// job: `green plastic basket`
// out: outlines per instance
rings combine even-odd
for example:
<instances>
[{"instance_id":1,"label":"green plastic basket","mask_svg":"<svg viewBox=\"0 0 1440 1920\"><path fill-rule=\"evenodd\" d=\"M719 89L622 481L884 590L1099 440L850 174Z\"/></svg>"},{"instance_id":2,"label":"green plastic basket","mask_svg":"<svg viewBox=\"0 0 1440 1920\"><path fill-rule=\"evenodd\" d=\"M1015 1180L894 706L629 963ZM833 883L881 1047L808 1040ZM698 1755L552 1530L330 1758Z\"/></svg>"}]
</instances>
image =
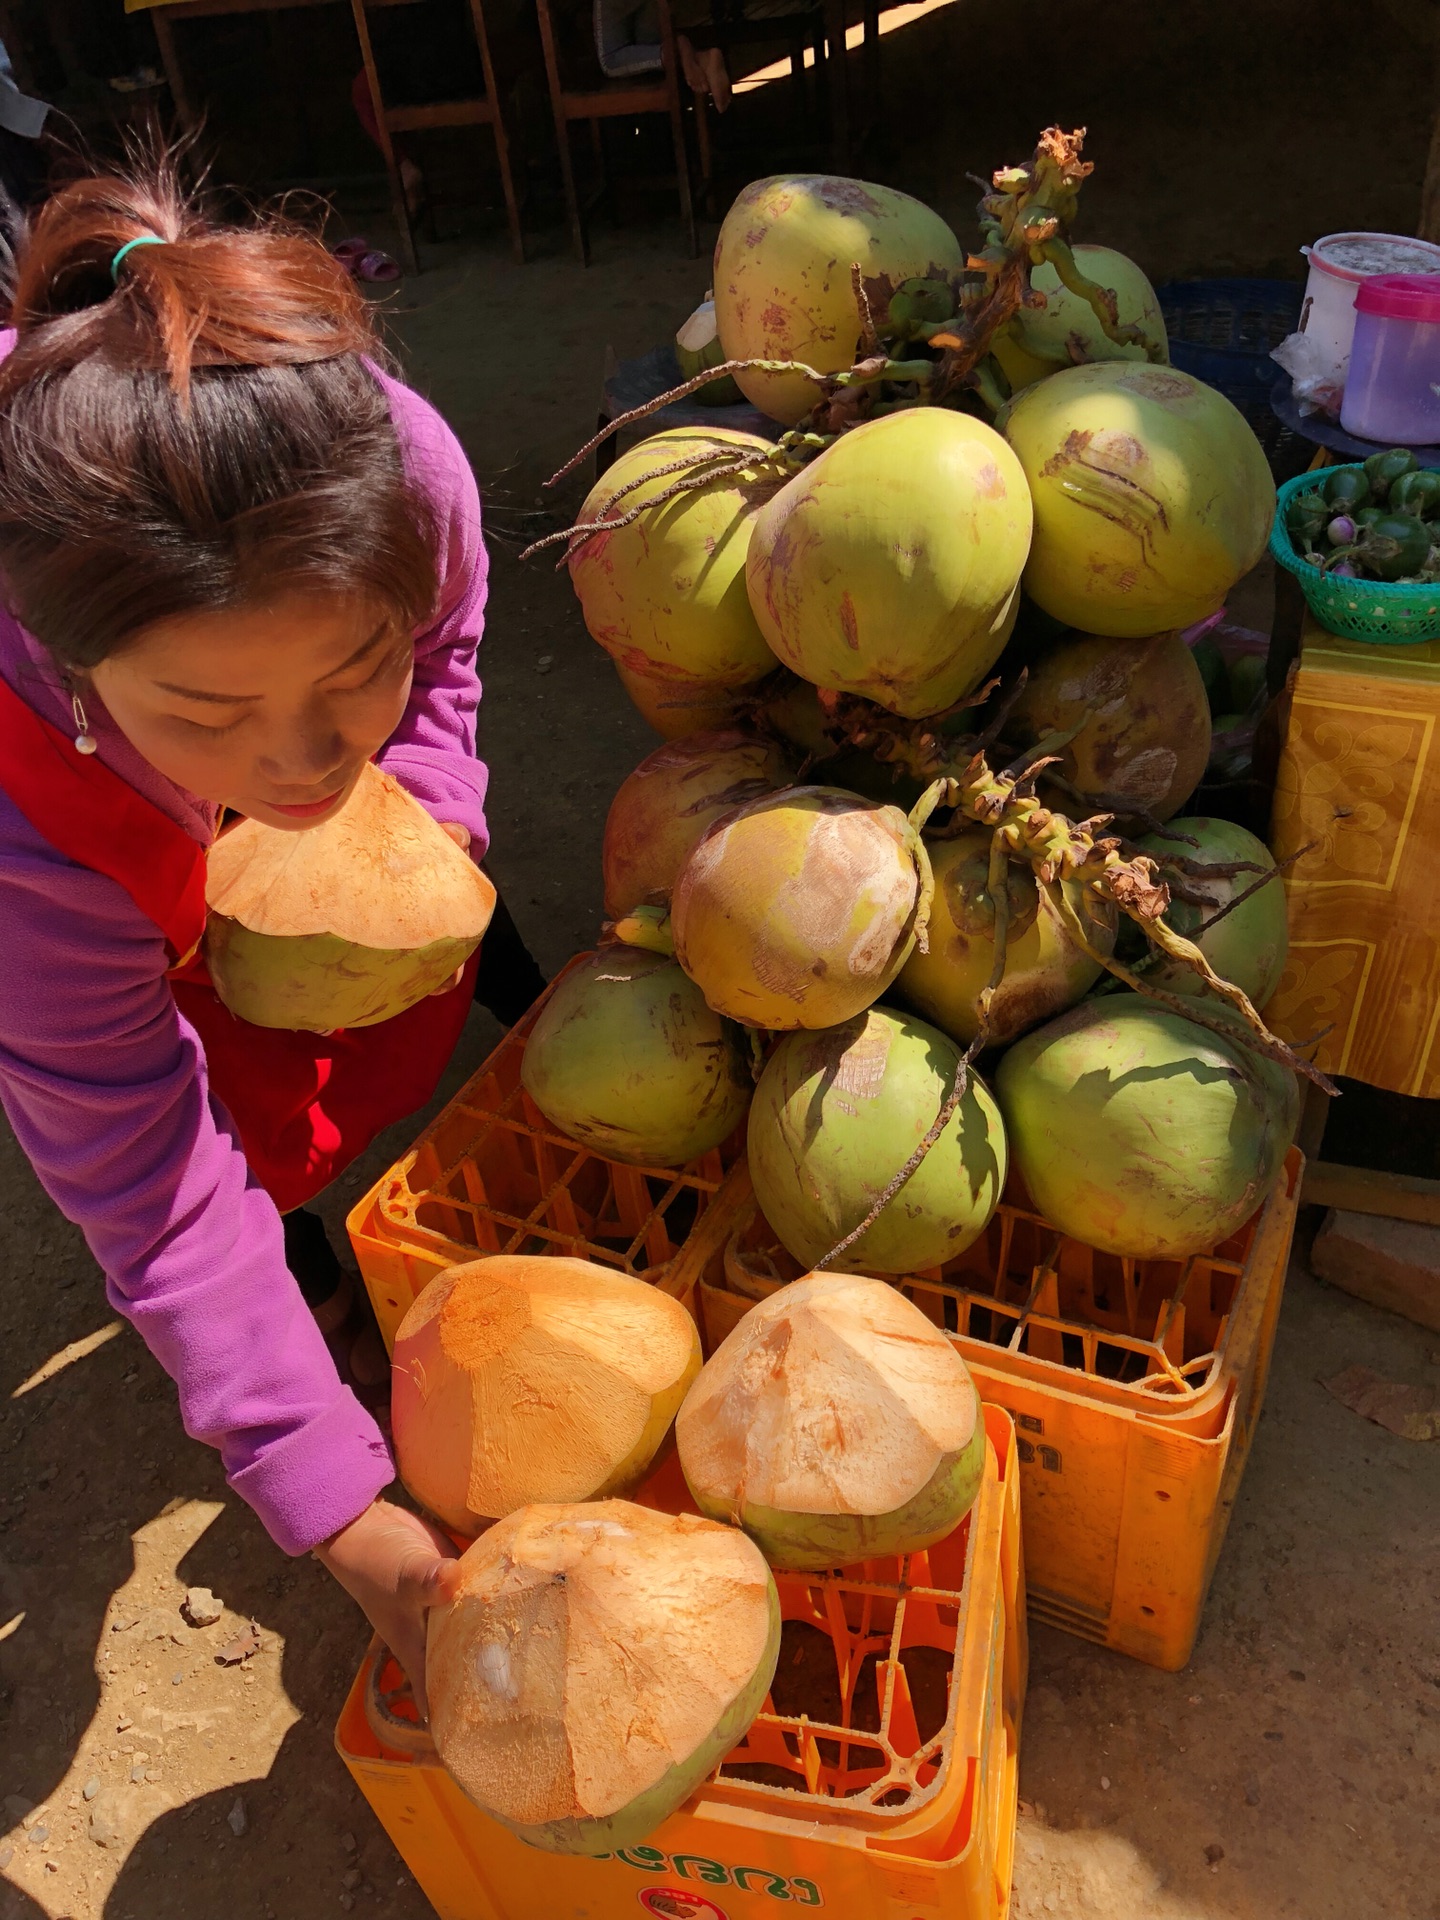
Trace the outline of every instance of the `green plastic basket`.
<instances>
[{"instance_id":1,"label":"green plastic basket","mask_svg":"<svg viewBox=\"0 0 1440 1920\"><path fill-rule=\"evenodd\" d=\"M1317 488L1334 472L1363 467L1358 462L1307 471L1283 483L1277 490L1277 513L1268 544L1276 561L1297 577L1312 614L1328 631L1353 640L1382 645L1410 645L1440 638L1440 581L1408 584L1377 582L1325 574L1295 551L1285 523L1286 507L1295 494Z\"/></svg>"}]
</instances>

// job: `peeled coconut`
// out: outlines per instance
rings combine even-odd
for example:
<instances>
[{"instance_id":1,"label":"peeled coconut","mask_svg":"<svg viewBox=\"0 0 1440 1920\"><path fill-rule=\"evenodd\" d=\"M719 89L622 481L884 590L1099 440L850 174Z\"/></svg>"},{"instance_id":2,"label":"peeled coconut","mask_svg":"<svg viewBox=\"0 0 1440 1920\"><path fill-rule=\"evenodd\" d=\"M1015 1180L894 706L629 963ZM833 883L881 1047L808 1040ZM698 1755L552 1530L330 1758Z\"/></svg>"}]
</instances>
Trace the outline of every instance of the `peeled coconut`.
<instances>
[{"instance_id":1,"label":"peeled coconut","mask_svg":"<svg viewBox=\"0 0 1440 1920\"><path fill-rule=\"evenodd\" d=\"M942 219L919 201L885 186L837 176L791 174L754 181L740 193L723 222L715 249L714 292L720 341L726 357L796 360L822 373L846 370L856 361L862 329L850 271L858 263L872 313L883 316L897 287L911 277L958 283L965 270L966 251ZM736 376L741 391L762 413L789 426L814 408L820 393L805 376L749 370Z\"/></svg>"},{"instance_id":2,"label":"peeled coconut","mask_svg":"<svg viewBox=\"0 0 1440 1920\"><path fill-rule=\"evenodd\" d=\"M828 1027L857 1013L879 997L901 968L914 942L924 852L901 811L828 787L798 787L766 797L714 822L693 849L675 881L671 910L676 956L714 1010L744 1023L777 1030Z\"/></svg>"},{"instance_id":3,"label":"peeled coconut","mask_svg":"<svg viewBox=\"0 0 1440 1920\"><path fill-rule=\"evenodd\" d=\"M1133 639L1081 635L1060 643L1037 663L1007 725L1007 736L1024 746L1034 745L1050 734L1076 732L1058 751L1060 774L1089 801L1124 816L1126 803L1159 819L1169 819L1194 792L1205 772L1211 747L1211 718L1203 677L1186 643L1174 632Z\"/></svg>"},{"instance_id":4,"label":"peeled coconut","mask_svg":"<svg viewBox=\"0 0 1440 1920\"><path fill-rule=\"evenodd\" d=\"M752 1091L747 1061L738 1031L708 1007L700 990L672 959L626 946L608 946L585 960L556 984L528 1037L521 1064L522 1084L538 1108L559 1131L605 1157L633 1164L666 1167L681 1166L724 1141L743 1117Z\"/></svg>"},{"instance_id":5,"label":"peeled coconut","mask_svg":"<svg viewBox=\"0 0 1440 1920\"><path fill-rule=\"evenodd\" d=\"M893 1286L854 1274L814 1274L785 1286L748 1312L707 1363L687 1397L677 1423L677 1444L687 1484L702 1513L740 1525L775 1567L817 1571L926 1548L947 1537L971 1509L982 1480L986 1442L978 1395L964 1362L947 1336Z\"/></svg>"},{"instance_id":6,"label":"peeled coconut","mask_svg":"<svg viewBox=\"0 0 1440 1920\"><path fill-rule=\"evenodd\" d=\"M220 837L208 852L204 957L217 995L233 1013L257 1026L322 1032L373 1025L393 1018L441 987L472 955L492 917L496 890L470 858L394 779L367 763L351 795L335 815L304 832L284 831L247 819Z\"/></svg>"},{"instance_id":7,"label":"peeled coconut","mask_svg":"<svg viewBox=\"0 0 1440 1920\"><path fill-rule=\"evenodd\" d=\"M473 1537L488 1522L536 1501L584 1501L628 1492L648 1470L702 1361L698 1332L684 1306L655 1286L577 1259L545 1255L496 1255L447 1269L427 1285L400 1323L392 1359L392 1426L399 1477L413 1497L452 1530Z\"/></svg>"},{"instance_id":8,"label":"peeled coconut","mask_svg":"<svg viewBox=\"0 0 1440 1920\"><path fill-rule=\"evenodd\" d=\"M721 365L725 357L719 341L713 292L689 317L676 333L675 351L682 381L692 379L710 367ZM698 404L706 406L732 405L742 402L743 397L732 376L725 375L700 388L690 397Z\"/></svg>"},{"instance_id":9,"label":"peeled coconut","mask_svg":"<svg viewBox=\"0 0 1440 1920\"><path fill-rule=\"evenodd\" d=\"M1158 349L1158 362L1169 362L1166 325L1151 283L1137 264L1115 249L1081 242L1072 249L1076 265L1085 277L1116 294L1119 325L1139 327L1145 344L1122 345L1109 338L1088 302L1064 287L1054 266L1045 261L1031 270L1031 289L1045 296L1043 308L1023 307L991 346L1015 392L1064 367L1095 362L1124 360L1154 363L1148 348Z\"/></svg>"},{"instance_id":10,"label":"peeled coconut","mask_svg":"<svg viewBox=\"0 0 1440 1920\"><path fill-rule=\"evenodd\" d=\"M682 681L632 670L617 661L613 662L618 679L638 712L655 733L668 740L681 738L693 732L724 730L742 721L747 703L756 692L761 682L736 687L715 683Z\"/></svg>"},{"instance_id":11,"label":"peeled coconut","mask_svg":"<svg viewBox=\"0 0 1440 1920\"><path fill-rule=\"evenodd\" d=\"M995 913L989 890L990 831L978 827L928 844L935 885L928 930L928 953L913 950L898 979L899 991L917 1010L955 1040L967 1045L979 1031L979 996L990 980L994 965ZM1005 971L991 1001L988 1045L1006 1045L1025 1031L1078 1002L1104 969L1076 944L1049 889L1039 884L1031 868L1007 861L1008 911ZM1114 948L1118 921L1114 907L1078 881L1069 879L1059 882L1092 947L1108 955Z\"/></svg>"},{"instance_id":12,"label":"peeled coconut","mask_svg":"<svg viewBox=\"0 0 1440 1920\"><path fill-rule=\"evenodd\" d=\"M667 898L680 867L707 827L727 812L781 786L789 775L784 756L775 744L736 729L690 734L651 753L619 787L606 818L602 855L606 915L615 920L640 904Z\"/></svg>"},{"instance_id":13,"label":"peeled coconut","mask_svg":"<svg viewBox=\"0 0 1440 1920\"><path fill-rule=\"evenodd\" d=\"M531 1845L556 1853L603 1855L636 1845L673 1813L745 1734L765 1700L778 1658L781 1622L775 1583L758 1549L740 1531L691 1514L672 1516L611 1499L583 1505L543 1504L521 1508L484 1534L463 1554L458 1597L429 1614L426 1671L431 1733L446 1769L476 1805Z\"/></svg>"},{"instance_id":14,"label":"peeled coconut","mask_svg":"<svg viewBox=\"0 0 1440 1920\"><path fill-rule=\"evenodd\" d=\"M1204 894L1210 904L1203 906L1174 897L1165 915L1166 923L1199 946L1217 973L1242 989L1257 1009L1263 1007L1278 987L1288 954L1288 920L1284 886L1273 881L1212 927L1208 924L1237 897L1262 877L1253 871L1229 876L1183 875L1186 887ZM1195 863L1229 864L1242 861L1272 873L1276 863L1268 848L1254 835L1232 822L1202 816L1172 820L1167 831L1138 841L1140 850L1162 861L1167 854ZM1170 992L1196 996L1210 991L1191 967L1161 958L1145 977Z\"/></svg>"},{"instance_id":15,"label":"peeled coconut","mask_svg":"<svg viewBox=\"0 0 1440 1920\"><path fill-rule=\"evenodd\" d=\"M1029 387L1009 407L1004 434L1020 460L1034 500L1035 524L1024 588L1045 612L1085 632L1136 637L1188 626L1214 612L1264 552L1276 504L1274 481L1256 435L1236 408L1221 394L1178 369L1112 361L1066 369Z\"/></svg>"},{"instance_id":16,"label":"peeled coconut","mask_svg":"<svg viewBox=\"0 0 1440 1920\"><path fill-rule=\"evenodd\" d=\"M804 1267L813 1266L859 1225L929 1131L953 1084L960 1051L943 1033L910 1015L874 1008L827 1031L788 1036L772 1052L756 1089L747 1130L747 1158L761 1210L787 1251ZM1007 1169L1006 1131L989 1089L972 1071L965 1096L921 1164L873 1223L835 1263L838 1271L905 1274L939 1267L971 1245L985 1229L1001 1196Z\"/></svg>"},{"instance_id":17,"label":"peeled coconut","mask_svg":"<svg viewBox=\"0 0 1440 1920\"><path fill-rule=\"evenodd\" d=\"M591 490L580 512L583 524L600 520L614 501L616 519L640 506L648 509L627 526L591 535L570 550L569 572L589 632L625 669L685 686L746 686L770 673L776 664L750 610L743 571L755 515L778 481L763 465L768 443L754 435L718 427L670 429L651 436L620 455ZM706 454L739 450L755 456L750 470L655 503Z\"/></svg>"},{"instance_id":18,"label":"peeled coconut","mask_svg":"<svg viewBox=\"0 0 1440 1920\"><path fill-rule=\"evenodd\" d=\"M1212 1249L1234 1234L1263 1203L1279 1173L1299 1119L1299 1093L1294 1073L1251 1052L1238 1037L1232 1042L1135 994L1115 994L1079 1006L1016 1042L1001 1058L995 1084L1018 1169L1037 1208L1055 1226L1086 1245L1124 1256L1173 1259Z\"/></svg>"},{"instance_id":19,"label":"peeled coconut","mask_svg":"<svg viewBox=\"0 0 1440 1920\"><path fill-rule=\"evenodd\" d=\"M866 698L895 713L912 718L937 713L971 691L996 661L1015 622L1022 570L1031 544L1032 508L1024 473L1000 435L978 419L938 407L905 409L850 430L786 484L756 515L746 566L750 599L761 630L776 656L805 680Z\"/></svg>"}]
</instances>

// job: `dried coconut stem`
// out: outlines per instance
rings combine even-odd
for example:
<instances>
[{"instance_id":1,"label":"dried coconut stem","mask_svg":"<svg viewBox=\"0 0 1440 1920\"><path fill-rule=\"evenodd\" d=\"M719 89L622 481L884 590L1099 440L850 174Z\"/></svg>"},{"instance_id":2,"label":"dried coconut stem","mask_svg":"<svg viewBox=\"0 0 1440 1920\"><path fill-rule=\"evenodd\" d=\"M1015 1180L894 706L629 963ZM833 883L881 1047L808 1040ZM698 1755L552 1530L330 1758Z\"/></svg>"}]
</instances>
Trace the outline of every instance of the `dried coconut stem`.
<instances>
[{"instance_id":1,"label":"dried coconut stem","mask_svg":"<svg viewBox=\"0 0 1440 1920\"><path fill-rule=\"evenodd\" d=\"M1270 883L1280 877L1306 854L1319 845L1319 840L1311 840L1263 873L1258 879L1229 901L1205 923L1202 932L1207 932Z\"/></svg>"},{"instance_id":2,"label":"dried coconut stem","mask_svg":"<svg viewBox=\"0 0 1440 1920\"><path fill-rule=\"evenodd\" d=\"M995 954L989 981L978 997L979 1024L976 1034L959 1058L950 1089L934 1121L911 1156L883 1190L860 1223L815 1264L814 1271L823 1271L862 1237L920 1167L958 1109L968 1089L970 1069L988 1041L992 998L1002 980L1007 960L1009 905L1008 876L1009 859L1002 832L992 835L988 881L994 917L993 937Z\"/></svg>"},{"instance_id":3,"label":"dried coconut stem","mask_svg":"<svg viewBox=\"0 0 1440 1920\"><path fill-rule=\"evenodd\" d=\"M655 398L612 419L544 483L548 487L556 485L586 459L609 437L632 423L681 400L714 381L735 373L751 370L795 374L809 378L821 387L830 378L801 362L742 358L725 361L704 371Z\"/></svg>"},{"instance_id":4,"label":"dried coconut stem","mask_svg":"<svg viewBox=\"0 0 1440 1920\"><path fill-rule=\"evenodd\" d=\"M1171 994L1091 944L1061 885L1049 884L1046 888L1072 939L1088 956L1128 987L1185 1019L1233 1043L1237 1041L1259 1055L1304 1076L1329 1095L1339 1091L1323 1072L1270 1033L1242 990L1217 975L1200 949L1164 927L1164 921L1150 922L1129 914L1168 954L1190 966L1241 1013L1249 1032L1239 1030L1236 1025L1208 1014L1196 998ZM1171 939L1157 938L1157 930L1162 928Z\"/></svg>"},{"instance_id":5,"label":"dried coconut stem","mask_svg":"<svg viewBox=\"0 0 1440 1920\"><path fill-rule=\"evenodd\" d=\"M679 463L691 470L653 498L635 506L619 516L576 525L544 536L525 549L519 557L523 561L535 553L563 541L567 543L567 552L559 564L566 565L571 547L595 534L618 531L632 524L645 514L683 493L696 490L717 480L728 478L754 464L750 459L731 459L727 464L704 466L696 473L693 462ZM657 476L645 474L642 483ZM662 471L676 470L671 467Z\"/></svg>"},{"instance_id":6,"label":"dried coconut stem","mask_svg":"<svg viewBox=\"0 0 1440 1920\"><path fill-rule=\"evenodd\" d=\"M859 262L852 262L850 271L852 287L861 323L861 348L863 357L873 356L881 351L881 345L867 293L865 289L862 269Z\"/></svg>"}]
</instances>

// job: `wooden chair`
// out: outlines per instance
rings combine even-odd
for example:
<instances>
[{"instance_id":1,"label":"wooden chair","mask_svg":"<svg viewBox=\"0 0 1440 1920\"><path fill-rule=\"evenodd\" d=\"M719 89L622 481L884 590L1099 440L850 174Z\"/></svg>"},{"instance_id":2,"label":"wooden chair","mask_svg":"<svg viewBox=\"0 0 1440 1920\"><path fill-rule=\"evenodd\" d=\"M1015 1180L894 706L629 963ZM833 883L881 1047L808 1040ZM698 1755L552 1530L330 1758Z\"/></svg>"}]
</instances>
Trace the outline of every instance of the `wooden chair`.
<instances>
[{"instance_id":1,"label":"wooden chair","mask_svg":"<svg viewBox=\"0 0 1440 1920\"><path fill-rule=\"evenodd\" d=\"M422 106L386 106L372 48L367 15L370 8L414 4L416 0L350 0L380 142L388 174L404 264L412 274L419 271L414 235L392 135L424 128L490 125L494 132L512 246L518 260L524 260L523 241L510 159L510 143L480 0L467 0L481 57L485 96L438 102ZM223 16L273 14L310 6L344 3L340 0L182 0L154 8L151 16L177 117L188 133L197 130L199 118L180 59L175 29L182 21Z\"/></svg>"},{"instance_id":2,"label":"wooden chair","mask_svg":"<svg viewBox=\"0 0 1440 1920\"><path fill-rule=\"evenodd\" d=\"M511 159L511 143L481 0L467 0L482 65L485 91L483 97L449 100L420 105L386 104L369 31L368 6L395 4L397 0L350 0L379 138L385 161L404 262L411 273L420 271L413 225L393 135L428 129L488 125L493 132L512 248L516 261L524 264L525 248Z\"/></svg>"},{"instance_id":3,"label":"wooden chair","mask_svg":"<svg viewBox=\"0 0 1440 1920\"><path fill-rule=\"evenodd\" d=\"M549 0L536 0L542 47L552 107L568 221L577 258L588 266L589 254L584 215L603 189L602 120L617 118L632 119L656 112L669 115L681 209L692 257L700 252L684 118L679 61L669 0L658 0L662 70L659 75L612 79L603 74L594 45L590 0L584 0L561 15ZM602 186L583 209L577 191L570 141L570 127L576 120L590 123L592 150L601 168ZM709 136L701 96L696 99L696 115L702 174L710 175Z\"/></svg>"}]
</instances>

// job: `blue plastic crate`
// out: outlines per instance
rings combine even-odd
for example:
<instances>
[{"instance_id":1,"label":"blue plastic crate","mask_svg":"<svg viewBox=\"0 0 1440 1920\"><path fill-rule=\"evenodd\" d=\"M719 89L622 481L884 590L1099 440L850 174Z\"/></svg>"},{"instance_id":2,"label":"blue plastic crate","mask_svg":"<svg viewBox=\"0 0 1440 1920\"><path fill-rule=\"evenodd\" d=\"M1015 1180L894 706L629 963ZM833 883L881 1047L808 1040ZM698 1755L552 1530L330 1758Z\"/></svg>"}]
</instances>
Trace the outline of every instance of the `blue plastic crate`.
<instances>
[{"instance_id":1,"label":"blue plastic crate","mask_svg":"<svg viewBox=\"0 0 1440 1920\"><path fill-rule=\"evenodd\" d=\"M1261 279L1212 279L1168 283L1156 291L1167 329L1172 364L1220 391L1244 414L1262 443L1278 480L1307 465L1312 451L1307 442L1274 416L1269 396L1279 373L1270 351L1298 327L1303 291L1302 283Z\"/></svg>"}]
</instances>

